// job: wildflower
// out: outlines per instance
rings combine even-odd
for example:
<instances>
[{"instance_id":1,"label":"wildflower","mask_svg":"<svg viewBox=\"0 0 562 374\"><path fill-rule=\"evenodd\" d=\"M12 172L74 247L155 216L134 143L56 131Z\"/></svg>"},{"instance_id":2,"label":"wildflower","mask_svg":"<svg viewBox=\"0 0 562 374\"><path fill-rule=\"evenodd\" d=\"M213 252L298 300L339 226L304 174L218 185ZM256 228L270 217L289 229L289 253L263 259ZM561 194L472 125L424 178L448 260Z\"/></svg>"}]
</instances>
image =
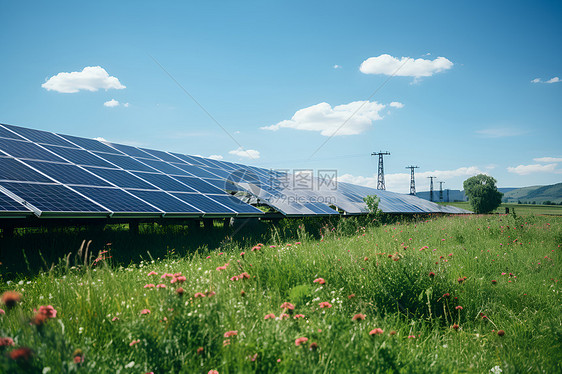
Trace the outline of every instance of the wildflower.
<instances>
[{"instance_id":1,"label":"wildflower","mask_svg":"<svg viewBox=\"0 0 562 374\"><path fill-rule=\"evenodd\" d=\"M392 336L393 336L397 334L397 332L393 330L388 334Z\"/></svg>"},{"instance_id":2,"label":"wildflower","mask_svg":"<svg viewBox=\"0 0 562 374\"><path fill-rule=\"evenodd\" d=\"M240 295L244 297L246 293L244 290L241 290Z\"/></svg>"},{"instance_id":3,"label":"wildflower","mask_svg":"<svg viewBox=\"0 0 562 374\"><path fill-rule=\"evenodd\" d=\"M235 336L239 333L238 332L237 330L232 330L234 331L228 331L224 333L224 337L227 338L232 337L230 336Z\"/></svg>"},{"instance_id":4,"label":"wildflower","mask_svg":"<svg viewBox=\"0 0 562 374\"><path fill-rule=\"evenodd\" d=\"M198 292L196 294L195 292L194 298L206 297L206 295L204 293Z\"/></svg>"},{"instance_id":5,"label":"wildflower","mask_svg":"<svg viewBox=\"0 0 562 374\"><path fill-rule=\"evenodd\" d=\"M355 297L355 294L350 294L348 297L348 299L351 299Z\"/></svg>"},{"instance_id":6,"label":"wildflower","mask_svg":"<svg viewBox=\"0 0 562 374\"><path fill-rule=\"evenodd\" d=\"M211 297L217 294L216 293L215 291L214 291L207 291L207 297Z\"/></svg>"},{"instance_id":7,"label":"wildflower","mask_svg":"<svg viewBox=\"0 0 562 374\"><path fill-rule=\"evenodd\" d=\"M153 284L147 284L143 287L146 288L153 288L156 286Z\"/></svg>"},{"instance_id":8,"label":"wildflower","mask_svg":"<svg viewBox=\"0 0 562 374\"><path fill-rule=\"evenodd\" d=\"M458 283L460 283L460 284L464 282L465 280L465 279L461 277L462 278L458 278Z\"/></svg>"},{"instance_id":9,"label":"wildflower","mask_svg":"<svg viewBox=\"0 0 562 374\"><path fill-rule=\"evenodd\" d=\"M241 252L240 255L240 256L244 257L245 256L245 252Z\"/></svg>"},{"instance_id":10,"label":"wildflower","mask_svg":"<svg viewBox=\"0 0 562 374\"><path fill-rule=\"evenodd\" d=\"M211 370L207 373L210 374L218 374L220 373L216 370Z\"/></svg>"},{"instance_id":11,"label":"wildflower","mask_svg":"<svg viewBox=\"0 0 562 374\"><path fill-rule=\"evenodd\" d=\"M323 302L319 303L320 308L330 308L333 306L328 302Z\"/></svg>"},{"instance_id":12,"label":"wildflower","mask_svg":"<svg viewBox=\"0 0 562 374\"><path fill-rule=\"evenodd\" d=\"M116 316L112 318L112 322L118 321L119 319L120 318Z\"/></svg>"},{"instance_id":13,"label":"wildflower","mask_svg":"<svg viewBox=\"0 0 562 374\"><path fill-rule=\"evenodd\" d=\"M434 272L430 272L429 275L429 277L433 278L434 276L435 278L435 273Z\"/></svg>"},{"instance_id":14,"label":"wildflower","mask_svg":"<svg viewBox=\"0 0 562 374\"><path fill-rule=\"evenodd\" d=\"M295 245L299 245L303 243L300 242L295 242Z\"/></svg>"},{"instance_id":15,"label":"wildflower","mask_svg":"<svg viewBox=\"0 0 562 374\"><path fill-rule=\"evenodd\" d=\"M406 338L410 339L414 339L417 337L414 335L410 335Z\"/></svg>"},{"instance_id":16,"label":"wildflower","mask_svg":"<svg viewBox=\"0 0 562 374\"><path fill-rule=\"evenodd\" d=\"M229 264L228 263L222 266L217 267L216 270L219 271L226 270L226 269Z\"/></svg>"},{"instance_id":17,"label":"wildflower","mask_svg":"<svg viewBox=\"0 0 562 374\"><path fill-rule=\"evenodd\" d=\"M457 324L453 324L452 327L454 330L457 330L461 327Z\"/></svg>"},{"instance_id":18,"label":"wildflower","mask_svg":"<svg viewBox=\"0 0 562 374\"><path fill-rule=\"evenodd\" d=\"M275 319L275 315L272 313L265 315L264 320L271 319Z\"/></svg>"},{"instance_id":19,"label":"wildflower","mask_svg":"<svg viewBox=\"0 0 562 374\"><path fill-rule=\"evenodd\" d=\"M12 360L17 361L29 361L33 354L33 352L30 348L26 347L22 347L11 351L9 354L9 356Z\"/></svg>"},{"instance_id":20,"label":"wildflower","mask_svg":"<svg viewBox=\"0 0 562 374\"><path fill-rule=\"evenodd\" d=\"M143 315L149 314L152 312L148 309L144 309L142 310L141 310L140 314Z\"/></svg>"},{"instance_id":21,"label":"wildflower","mask_svg":"<svg viewBox=\"0 0 562 374\"><path fill-rule=\"evenodd\" d=\"M258 355L256 352L254 355L250 355L246 358L253 362L255 362L258 356Z\"/></svg>"},{"instance_id":22,"label":"wildflower","mask_svg":"<svg viewBox=\"0 0 562 374\"><path fill-rule=\"evenodd\" d=\"M505 331L503 330L498 330L497 334L499 335L497 336L503 337L505 335Z\"/></svg>"},{"instance_id":23,"label":"wildflower","mask_svg":"<svg viewBox=\"0 0 562 374\"><path fill-rule=\"evenodd\" d=\"M289 302L284 302L280 307L281 309L285 309L294 310L295 306Z\"/></svg>"},{"instance_id":24,"label":"wildflower","mask_svg":"<svg viewBox=\"0 0 562 374\"><path fill-rule=\"evenodd\" d=\"M38 314L39 313L44 315L48 318L56 318L57 312L51 305L46 305L48 306L40 306Z\"/></svg>"},{"instance_id":25,"label":"wildflower","mask_svg":"<svg viewBox=\"0 0 562 374\"><path fill-rule=\"evenodd\" d=\"M172 279L171 282L172 284L177 282L182 283L186 281L186 278L187 277L179 275L181 276L178 276Z\"/></svg>"},{"instance_id":26,"label":"wildflower","mask_svg":"<svg viewBox=\"0 0 562 374\"><path fill-rule=\"evenodd\" d=\"M176 293L180 296L182 296L184 293L185 292L183 288L181 287L180 287L176 289Z\"/></svg>"},{"instance_id":27,"label":"wildflower","mask_svg":"<svg viewBox=\"0 0 562 374\"><path fill-rule=\"evenodd\" d=\"M308 340L308 338L304 337L300 337L295 340L295 344L296 346L300 346L302 343L306 343Z\"/></svg>"},{"instance_id":28,"label":"wildflower","mask_svg":"<svg viewBox=\"0 0 562 374\"><path fill-rule=\"evenodd\" d=\"M31 324L36 325L34 326L41 327L47 321L48 317L44 314L40 313L36 313L34 317L31 320Z\"/></svg>"},{"instance_id":29,"label":"wildflower","mask_svg":"<svg viewBox=\"0 0 562 374\"><path fill-rule=\"evenodd\" d=\"M279 317L280 320L285 319L290 317L288 314L284 313L282 313Z\"/></svg>"},{"instance_id":30,"label":"wildflower","mask_svg":"<svg viewBox=\"0 0 562 374\"><path fill-rule=\"evenodd\" d=\"M450 297L450 293L445 293L444 295L443 293L443 298L449 298Z\"/></svg>"},{"instance_id":31,"label":"wildflower","mask_svg":"<svg viewBox=\"0 0 562 374\"><path fill-rule=\"evenodd\" d=\"M223 346L227 346L230 345L230 339L227 339L223 340Z\"/></svg>"},{"instance_id":32,"label":"wildflower","mask_svg":"<svg viewBox=\"0 0 562 374\"><path fill-rule=\"evenodd\" d=\"M360 314L357 314L352 317L352 321L356 321L359 320L361 321L365 319L366 317L366 315L364 314L358 313Z\"/></svg>"},{"instance_id":33,"label":"wildflower","mask_svg":"<svg viewBox=\"0 0 562 374\"><path fill-rule=\"evenodd\" d=\"M302 314L298 314L293 317L295 319L301 318L305 318L306 317Z\"/></svg>"},{"instance_id":34,"label":"wildflower","mask_svg":"<svg viewBox=\"0 0 562 374\"><path fill-rule=\"evenodd\" d=\"M158 275L158 273L154 271L150 271L152 272L149 272L147 276L156 275Z\"/></svg>"},{"instance_id":35,"label":"wildflower","mask_svg":"<svg viewBox=\"0 0 562 374\"><path fill-rule=\"evenodd\" d=\"M11 291L7 291L2 294L1 299L2 303L5 305L8 310L16 306L21 300L21 295L17 292Z\"/></svg>"},{"instance_id":36,"label":"wildflower","mask_svg":"<svg viewBox=\"0 0 562 374\"><path fill-rule=\"evenodd\" d=\"M252 247L251 251L257 251L261 250L261 246L257 246L257 245L253 247Z\"/></svg>"},{"instance_id":37,"label":"wildflower","mask_svg":"<svg viewBox=\"0 0 562 374\"><path fill-rule=\"evenodd\" d=\"M234 276L229 279L232 281L238 281L239 280L238 276Z\"/></svg>"},{"instance_id":38,"label":"wildflower","mask_svg":"<svg viewBox=\"0 0 562 374\"><path fill-rule=\"evenodd\" d=\"M204 349L203 347L199 347L197 350L197 354L200 355L204 353Z\"/></svg>"},{"instance_id":39,"label":"wildflower","mask_svg":"<svg viewBox=\"0 0 562 374\"><path fill-rule=\"evenodd\" d=\"M129 343L129 347L131 347L136 344L139 344L140 343L140 339L136 339L138 340L133 340L133 341Z\"/></svg>"},{"instance_id":40,"label":"wildflower","mask_svg":"<svg viewBox=\"0 0 562 374\"><path fill-rule=\"evenodd\" d=\"M491 283L493 284L497 284L497 280L492 280Z\"/></svg>"},{"instance_id":41,"label":"wildflower","mask_svg":"<svg viewBox=\"0 0 562 374\"><path fill-rule=\"evenodd\" d=\"M369 333L369 335L379 335L384 333L384 331L380 328L376 328L372 330Z\"/></svg>"},{"instance_id":42,"label":"wildflower","mask_svg":"<svg viewBox=\"0 0 562 374\"><path fill-rule=\"evenodd\" d=\"M364 261L368 261L368 257L364 257Z\"/></svg>"},{"instance_id":43,"label":"wildflower","mask_svg":"<svg viewBox=\"0 0 562 374\"><path fill-rule=\"evenodd\" d=\"M168 287L164 284L160 284L156 285L156 288L166 288Z\"/></svg>"},{"instance_id":44,"label":"wildflower","mask_svg":"<svg viewBox=\"0 0 562 374\"><path fill-rule=\"evenodd\" d=\"M250 275L246 272L241 273L243 274L238 275L238 278L241 279L250 279Z\"/></svg>"},{"instance_id":45,"label":"wildflower","mask_svg":"<svg viewBox=\"0 0 562 374\"><path fill-rule=\"evenodd\" d=\"M455 309L457 310L461 310L464 308L461 306L456 306Z\"/></svg>"},{"instance_id":46,"label":"wildflower","mask_svg":"<svg viewBox=\"0 0 562 374\"><path fill-rule=\"evenodd\" d=\"M325 284L325 280L322 278L318 278L314 280L313 283Z\"/></svg>"},{"instance_id":47,"label":"wildflower","mask_svg":"<svg viewBox=\"0 0 562 374\"><path fill-rule=\"evenodd\" d=\"M317 343L316 342L312 342L309 347L309 350L312 351L316 351L318 348L319 347Z\"/></svg>"},{"instance_id":48,"label":"wildflower","mask_svg":"<svg viewBox=\"0 0 562 374\"><path fill-rule=\"evenodd\" d=\"M77 349L73 352L74 362L75 364L79 364L84 362L84 355L81 349Z\"/></svg>"},{"instance_id":49,"label":"wildflower","mask_svg":"<svg viewBox=\"0 0 562 374\"><path fill-rule=\"evenodd\" d=\"M5 338L0 338L0 347L11 346L15 345L14 344L14 342L12 338L8 337L3 337Z\"/></svg>"},{"instance_id":50,"label":"wildflower","mask_svg":"<svg viewBox=\"0 0 562 374\"><path fill-rule=\"evenodd\" d=\"M0 308L0 315L5 315L5 311L4 310Z\"/></svg>"}]
</instances>

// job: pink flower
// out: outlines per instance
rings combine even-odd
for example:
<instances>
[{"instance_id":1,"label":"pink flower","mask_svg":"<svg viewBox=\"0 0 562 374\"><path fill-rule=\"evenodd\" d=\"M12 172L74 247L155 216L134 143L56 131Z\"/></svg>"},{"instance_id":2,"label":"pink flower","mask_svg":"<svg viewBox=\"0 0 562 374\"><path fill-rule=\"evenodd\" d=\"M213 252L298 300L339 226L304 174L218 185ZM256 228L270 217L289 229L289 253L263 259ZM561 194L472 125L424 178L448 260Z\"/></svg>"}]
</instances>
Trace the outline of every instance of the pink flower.
<instances>
[{"instance_id":1,"label":"pink flower","mask_svg":"<svg viewBox=\"0 0 562 374\"><path fill-rule=\"evenodd\" d=\"M131 347L141 342L140 341L138 338L137 340L133 340L130 344L129 342L129 346L131 346Z\"/></svg>"},{"instance_id":2,"label":"pink flower","mask_svg":"<svg viewBox=\"0 0 562 374\"><path fill-rule=\"evenodd\" d=\"M119 317L116 316L112 318L112 322L114 322L120 319L119 318Z\"/></svg>"},{"instance_id":3,"label":"pink flower","mask_svg":"<svg viewBox=\"0 0 562 374\"><path fill-rule=\"evenodd\" d=\"M152 272L149 272L147 276L156 275L158 275L158 273L154 271L150 271Z\"/></svg>"},{"instance_id":4,"label":"pink flower","mask_svg":"<svg viewBox=\"0 0 562 374\"><path fill-rule=\"evenodd\" d=\"M250 277L250 275L246 272L241 273L243 274L238 275L238 278L241 279L249 279Z\"/></svg>"},{"instance_id":5,"label":"pink flower","mask_svg":"<svg viewBox=\"0 0 562 374\"><path fill-rule=\"evenodd\" d=\"M238 276L234 276L229 279L232 281L238 281L239 280Z\"/></svg>"},{"instance_id":6,"label":"pink flower","mask_svg":"<svg viewBox=\"0 0 562 374\"><path fill-rule=\"evenodd\" d=\"M243 257L245 254L245 252L241 252L240 255L241 256Z\"/></svg>"},{"instance_id":7,"label":"pink flower","mask_svg":"<svg viewBox=\"0 0 562 374\"><path fill-rule=\"evenodd\" d=\"M13 346L14 344L14 342L12 338L8 337L3 337L5 338L0 338L0 347L9 346Z\"/></svg>"},{"instance_id":8,"label":"pink flower","mask_svg":"<svg viewBox=\"0 0 562 374\"><path fill-rule=\"evenodd\" d=\"M211 297L217 294L216 293L215 291L208 291L207 293L207 297Z\"/></svg>"},{"instance_id":9,"label":"pink flower","mask_svg":"<svg viewBox=\"0 0 562 374\"><path fill-rule=\"evenodd\" d=\"M320 308L330 308L333 306L328 302L320 302L319 304Z\"/></svg>"},{"instance_id":10,"label":"pink flower","mask_svg":"<svg viewBox=\"0 0 562 374\"><path fill-rule=\"evenodd\" d=\"M275 315L272 313L265 315L264 320L271 319L275 319Z\"/></svg>"},{"instance_id":11,"label":"pink flower","mask_svg":"<svg viewBox=\"0 0 562 374\"><path fill-rule=\"evenodd\" d=\"M229 337L238 335L238 331L236 330L231 330L233 331L228 331L224 333L224 337L226 338L230 338Z\"/></svg>"},{"instance_id":12,"label":"pink flower","mask_svg":"<svg viewBox=\"0 0 562 374\"><path fill-rule=\"evenodd\" d=\"M313 283L325 284L325 280L322 278L318 278L314 280Z\"/></svg>"},{"instance_id":13,"label":"pink flower","mask_svg":"<svg viewBox=\"0 0 562 374\"><path fill-rule=\"evenodd\" d=\"M141 310L140 314L143 315L149 314L152 312L148 309L144 309L142 310Z\"/></svg>"},{"instance_id":14,"label":"pink flower","mask_svg":"<svg viewBox=\"0 0 562 374\"><path fill-rule=\"evenodd\" d=\"M168 287L164 284L160 284L156 285L156 288L164 288Z\"/></svg>"},{"instance_id":15,"label":"pink flower","mask_svg":"<svg viewBox=\"0 0 562 374\"><path fill-rule=\"evenodd\" d=\"M464 308L461 306L456 306L455 309L457 310L461 310Z\"/></svg>"},{"instance_id":16,"label":"pink flower","mask_svg":"<svg viewBox=\"0 0 562 374\"><path fill-rule=\"evenodd\" d=\"M282 313L279 317L281 320L284 319L291 317L287 314L286 313Z\"/></svg>"},{"instance_id":17,"label":"pink flower","mask_svg":"<svg viewBox=\"0 0 562 374\"><path fill-rule=\"evenodd\" d=\"M295 306L289 302L284 302L280 307L281 309L285 309L294 310Z\"/></svg>"},{"instance_id":18,"label":"pink flower","mask_svg":"<svg viewBox=\"0 0 562 374\"><path fill-rule=\"evenodd\" d=\"M366 317L366 315L364 314L358 313L360 314L357 314L352 317L352 321L361 320L361 321L365 319Z\"/></svg>"},{"instance_id":19,"label":"pink flower","mask_svg":"<svg viewBox=\"0 0 562 374\"><path fill-rule=\"evenodd\" d=\"M210 374L218 374L220 373L216 370L211 370L207 373Z\"/></svg>"},{"instance_id":20,"label":"pink flower","mask_svg":"<svg viewBox=\"0 0 562 374\"><path fill-rule=\"evenodd\" d=\"M384 331L380 328L376 328L372 330L369 333L369 335L380 335L384 333Z\"/></svg>"},{"instance_id":21,"label":"pink flower","mask_svg":"<svg viewBox=\"0 0 562 374\"><path fill-rule=\"evenodd\" d=\"M414 335L410 335L406 338L410 339L414 339L417 337Z\"/></svg>"},{"instance_id":22,"label":"pink flower","mask_svg":"<svg viewBox=\"0 0 562 374\"><path fill-rule=\"evenodd\" d=\"M143 287L146 288L153 288L156 286L153 284L147 284Z\"/></svg>"},{"instance_id":23,"label":"pink flower","mask_svg":"<svg viewBox=\"0 0 562 374\"><path fill-rule=\"evenodd\" d=\"M194 298L206 297L206 295L204 293L198 292L196 294L195 292Z\"/></svg>"},{"instance_id":24,"label":"pink flower","mask_svg":"<svg viewBox=\"0 0 562 374\"><path fill-rule=\"evenodd\" d=\"M229 264L228 263L222 266L217 267L216 270L219 271L226 270L226 269Z\"/></svg>"},{"instance_id":25,"label":"pink flower","mask_svg":"<svg viewBox=\"0 0 562 374\"><path fill-rule=\"evenodd\" d=\"M172 279L171 282L172 284L176 282L182 283L186 281L186 278L187 277L179 275L181 276L178 276Z\"/></svg>"},{"instance_id":26,"label":"pink flower","mask_svg":"<svg viewBox=\"0 0 562 374\"><path fill-rule=\"evenodd\" d=\"M297 245L303 244L300 242L295 242L296 246Z\"/></svg>"},{"instance_id":27,"label":"pink flower","mask_svg":"<svg viewBox=\"0 0 562 374\"><path fill-rule=\"evenodd\" d=\"M5 311L4 310L0 308L0 315L5 315Z\"/></svg>"},{"instance_id":28,"label":"pink flower","mask_svg":"<svg viewBox=\"0 0 562 374\"><path fill-rule=\"evenodd\" d=\"M304 318L306 317L302 314L298 314L294 316L294 319L303 318Z\"/></svg>"},{"instance_id":29,"label":"pink flower","mask_svg":"<svg viewBox=\"0 0 562 374\"><path fill-rule=\"evenodd\" d=\"M57 311L50 305L46 306L40 306L39 309L39 313L44 315L48 318L55 318L57 314Z\"/></svg>"},{"instance_id":30,"label":"pink flower","mask_svg":"<svg viewBox=\"0 0 562 374\"><path fill-rule=\"evenodd\" d=\"M304 337L300 337L295 340L295 345L298 346L299 346L303 343L307 342L308 340L308 338Z\"/></svg>"}]
</instances>

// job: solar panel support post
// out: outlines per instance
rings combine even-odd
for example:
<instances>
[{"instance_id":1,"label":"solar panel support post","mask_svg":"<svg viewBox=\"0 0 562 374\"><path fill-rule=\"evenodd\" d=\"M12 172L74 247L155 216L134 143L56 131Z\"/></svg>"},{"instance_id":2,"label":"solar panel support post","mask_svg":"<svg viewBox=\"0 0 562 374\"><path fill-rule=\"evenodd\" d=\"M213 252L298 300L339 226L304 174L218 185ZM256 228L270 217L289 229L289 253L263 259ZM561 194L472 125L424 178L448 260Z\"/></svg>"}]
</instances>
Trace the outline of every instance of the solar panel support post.
<instances>
[{"instance_id":1,"label":"solar panel support post","mask_svg":"<svg viewBox=\"0 0 562 374\"><path fill-rule=\"evenodd\" d=\"M377 189L380 190L386 190L385 183L384 175L383 156L388 155L390 155L390 152L386 151L387 152L378 151L380 152L374 152L370 155L374 156L378 155L379 156L378 167L378 174Z\"/></svg>"},{"instance_id":2,"label":"solar panel support post","mask_svg":"<svg viewBox=\"0 0 562 374\"><path fill-rule=\"evenodd\" d=\"M434 176L428 176L427 178L431 179L430 180L430 201L433 202L433 189L434 191L433 184L433 180L437 178Z\"/></svg>"},{"instance_id":3,"label":"solar panel support post","mask_svg":"<svg viewBox=\"0 0 562 374\"><path fill-rule=\"evenodd\" d=\"M410 169L411 171L410 190L410 195L416 196L415 184L414 169L419 168L419 166L407 166L406 169Z\"/></svg>"}]
</instances>

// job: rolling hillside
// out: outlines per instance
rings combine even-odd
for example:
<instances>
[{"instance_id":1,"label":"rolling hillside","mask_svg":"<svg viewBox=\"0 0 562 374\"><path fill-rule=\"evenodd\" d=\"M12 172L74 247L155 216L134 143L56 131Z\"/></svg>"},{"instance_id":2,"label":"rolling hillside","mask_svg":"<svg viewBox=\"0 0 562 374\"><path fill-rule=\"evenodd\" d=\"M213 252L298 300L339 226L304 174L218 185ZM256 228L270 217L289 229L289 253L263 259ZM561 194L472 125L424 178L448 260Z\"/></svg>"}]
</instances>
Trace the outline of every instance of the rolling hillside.
<instances>
[{"instance_id":1,"label":"rolling hillside","mask_svg":"<svg viewBox=\"0 0 562 374\"><path fill-rule=\"evenodd\" d=\"M541 204L546 201L554 202L558 204L562 202L562 183L545 186L535 186L520 188L504 193L503 200L504 202L517 203L519 200L523 203L529 203L536 202L537 204Z\"/></svg>"}]
</instances>

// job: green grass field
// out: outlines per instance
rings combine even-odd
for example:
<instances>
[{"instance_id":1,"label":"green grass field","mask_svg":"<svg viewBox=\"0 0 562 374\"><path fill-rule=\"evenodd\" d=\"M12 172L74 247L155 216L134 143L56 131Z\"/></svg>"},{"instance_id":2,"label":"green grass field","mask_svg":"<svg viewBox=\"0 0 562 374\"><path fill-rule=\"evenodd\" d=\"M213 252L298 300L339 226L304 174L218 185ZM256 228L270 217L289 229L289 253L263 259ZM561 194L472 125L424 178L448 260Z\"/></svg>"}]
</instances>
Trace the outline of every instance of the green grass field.
<instances>
[{"instance_id":1,"label":"green grass field","mask_svg":"<svg viewBox=\"0 0 562 374\"><path fill-rule=\"evenodd\" d=\"M118 243L85 265L83 256L33 277L1 282L0 292L13 291L22 295L18 303L5 294L0 317L0 339L0 364L1 373L150 373L260 373L264 372L309 373L491 373L559 373L562 369L562 302L560 282L562 251L562 217L522 216L515 217L498 215L445 217L366 228L354 225L354 220L343 220L335 227L324 227L321 239L314 238L301 227L293 238L276 232L262 246L231 243L181 256L171 254L164 259L150 259L125 266L114 265L109 258L121 251Z\"/></svg>"},{"instance_id":2,"label":"green grass field","mask_svg":"<svg viewBox=\"0 0 562 374\"><path fill-rule=\"evenodd\" d=\"M517 215L562 215L562 205L549 205L517 204L502 203L493 213L505 214L505 207L509 208L511 214L515 209L516 216ZM472 211L472 209L469 202L452 202L448 203L440 203L442 204L455 206L464 209Z\"/></svg>"}]
</instances>

